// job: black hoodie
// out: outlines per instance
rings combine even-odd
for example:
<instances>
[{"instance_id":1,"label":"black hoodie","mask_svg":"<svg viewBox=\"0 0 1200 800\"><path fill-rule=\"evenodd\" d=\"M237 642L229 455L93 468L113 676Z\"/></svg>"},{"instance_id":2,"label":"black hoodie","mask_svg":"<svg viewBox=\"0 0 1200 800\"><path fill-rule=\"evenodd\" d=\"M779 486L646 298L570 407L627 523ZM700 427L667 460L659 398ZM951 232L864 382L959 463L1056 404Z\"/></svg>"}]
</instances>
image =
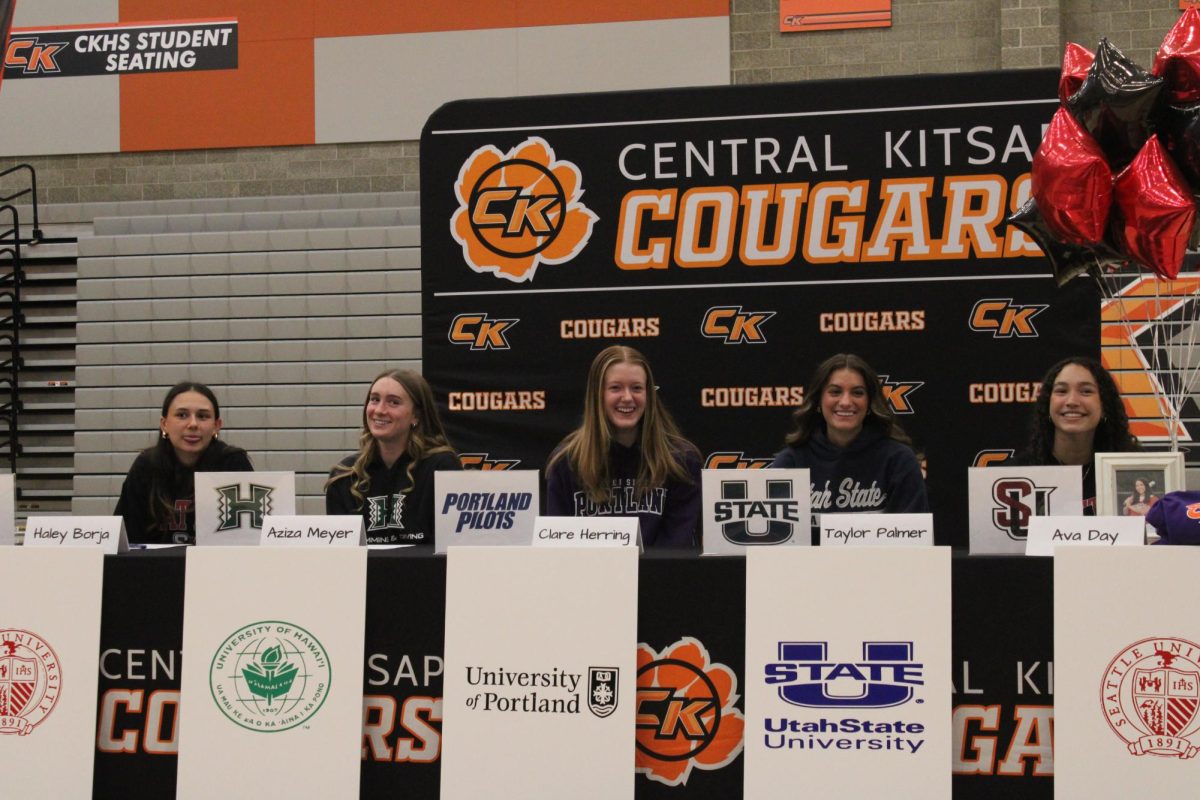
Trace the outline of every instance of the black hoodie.
<instances>
[{"instance_id":1,"label":"black hoodie","mask_svg":"<svg viewBox=\"0 0 1200 800\"><path fill-rule=\"evenodd\" d=\"M816 429L803 445L787 447L776 455L770 468L806 468L810 470L812 515L835 513L883 512L890 513L921 513L929 510L924 481L918 461L909 446L886 436L881 428L867 425L845 449L830 442L823 427Z\"/></svg>"}]
</instances>

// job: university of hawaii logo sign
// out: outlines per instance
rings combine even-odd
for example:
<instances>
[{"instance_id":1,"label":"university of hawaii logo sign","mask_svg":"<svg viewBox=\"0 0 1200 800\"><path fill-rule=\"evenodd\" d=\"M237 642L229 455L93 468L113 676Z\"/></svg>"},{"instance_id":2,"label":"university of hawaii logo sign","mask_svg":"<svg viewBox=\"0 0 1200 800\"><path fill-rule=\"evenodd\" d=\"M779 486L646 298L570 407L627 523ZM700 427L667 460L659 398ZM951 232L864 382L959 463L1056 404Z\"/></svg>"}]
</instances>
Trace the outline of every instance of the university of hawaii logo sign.
<instances>
[{"instance_id":1,"label":"university of hawaii logo sign","mask_svg":"<svg viewBox=\"0 0 1200 800\"><path fill-rule=\"evenodd\" d=\"M289 622L274 620L250 623L231 633L216 650L211 663L209 677L211 694L217 706L226 717L243 728L261 732L280 732L303 725L320 709L328 694L331 682L331 669L327 653L318 639L302 627Z\"/></svg>"}]
</instances>

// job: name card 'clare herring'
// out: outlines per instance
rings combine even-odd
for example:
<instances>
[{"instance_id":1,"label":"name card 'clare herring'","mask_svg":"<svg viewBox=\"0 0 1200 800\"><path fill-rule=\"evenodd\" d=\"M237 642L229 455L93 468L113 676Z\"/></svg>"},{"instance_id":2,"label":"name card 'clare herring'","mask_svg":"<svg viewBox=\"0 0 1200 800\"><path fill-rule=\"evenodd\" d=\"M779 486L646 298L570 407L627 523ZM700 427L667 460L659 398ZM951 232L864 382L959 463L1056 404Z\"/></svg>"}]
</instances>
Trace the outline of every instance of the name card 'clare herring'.
<instances>
[{"instance_id":1,"label":"name card 'clare herring'","mask_svg":"<svg viewBox=\"0 0 1200 800\"><path fill-rule=\"evenodd\" d=\"M595 517L562 517L538 516L535 520L531 544L535 546L566 547L641 547L639 524L636 517L599 516Z\"/></svg>"}]
</instances>

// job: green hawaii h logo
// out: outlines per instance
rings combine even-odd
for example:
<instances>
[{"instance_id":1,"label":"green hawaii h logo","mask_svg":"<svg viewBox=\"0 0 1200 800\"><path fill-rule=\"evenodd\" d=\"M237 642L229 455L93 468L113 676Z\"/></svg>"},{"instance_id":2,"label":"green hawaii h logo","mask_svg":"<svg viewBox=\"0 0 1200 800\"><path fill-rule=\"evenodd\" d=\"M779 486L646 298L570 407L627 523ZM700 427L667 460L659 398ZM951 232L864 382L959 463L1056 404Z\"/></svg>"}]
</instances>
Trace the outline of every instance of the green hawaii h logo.
<instances>
[{"instance_id":1,"label":"green hawaii h logo","mask_svg":"<svg viewBox=\"0 0 1200 800\"><path fill-rule=\"evenodd\" d=\"M331 670L327 654L320 642L305 629L292 623L277 620L252 623L235 630L217 649L210 666L210 690L217 706L226 717L243 728L261 732L279 732L302 725L320 709L329 691L331 680Z\"/></svg>"},{"instance_id":2,"label":"green hawaii h logo","mask_svg":"<svg viewBox=\"0 0 1200 800\"><path fill-rule=\"evenodd\" d=\"M219 522L217 530L221 531L239 528L241 515L250 514L250 528L262 529L264 515L270 514L272 509L271 496L274 487L262 486L250 483L250 498L243 498L240 491L241 487L237 484L217 488Z\"/></svg>"}]
</instances>

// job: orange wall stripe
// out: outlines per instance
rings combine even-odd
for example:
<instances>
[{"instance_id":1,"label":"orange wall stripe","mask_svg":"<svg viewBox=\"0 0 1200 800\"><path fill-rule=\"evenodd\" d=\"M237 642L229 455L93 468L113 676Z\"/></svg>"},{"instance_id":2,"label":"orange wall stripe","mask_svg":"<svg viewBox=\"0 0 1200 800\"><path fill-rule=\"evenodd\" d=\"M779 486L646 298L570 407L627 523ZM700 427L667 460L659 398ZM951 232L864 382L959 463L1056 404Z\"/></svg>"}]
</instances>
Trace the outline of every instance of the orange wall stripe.
<instances>
[{"instance_id":1,"label":"orange wall stripe","mask_svg":"<svg viewBox=\"0 0 1200 800\"><path fill-rule=\"evenodd\" d=\"M728 17L730 0L607 0L600 2L593 0L502 0L495 2L480 0L455 0L448 2L403 3L392 0L316 0L315 21L318 37L331 37L448 31L697 18L702 17Z\"/></svg>"},{"instance_id":2,"label":"orange wall stripe","mask_svg":"<svg viewBox=\"0 0 1200 800\"><path fill-rule=\"evenodd\" d=\"M120 0L119 13L121 22L136 22L146 20L194 19L208 17L236 18L239 22L239 41L248 42L303 38L310 39L315 35L314 20L314 0Z\"/></svg>"},{"instance_id":3,"label":"orange wall stripe","mask_svg":"<svg viewBox=\"0 0 1200 800\"><path fill-rule=\"evenodd\" d=\"M124 75L120 79L121 150L130 151L297 144L312 144L315 140L313 0L120 0L120 21L222 16L239 20L239 66L238 70Z\"/></svg>"}]
</instances>

